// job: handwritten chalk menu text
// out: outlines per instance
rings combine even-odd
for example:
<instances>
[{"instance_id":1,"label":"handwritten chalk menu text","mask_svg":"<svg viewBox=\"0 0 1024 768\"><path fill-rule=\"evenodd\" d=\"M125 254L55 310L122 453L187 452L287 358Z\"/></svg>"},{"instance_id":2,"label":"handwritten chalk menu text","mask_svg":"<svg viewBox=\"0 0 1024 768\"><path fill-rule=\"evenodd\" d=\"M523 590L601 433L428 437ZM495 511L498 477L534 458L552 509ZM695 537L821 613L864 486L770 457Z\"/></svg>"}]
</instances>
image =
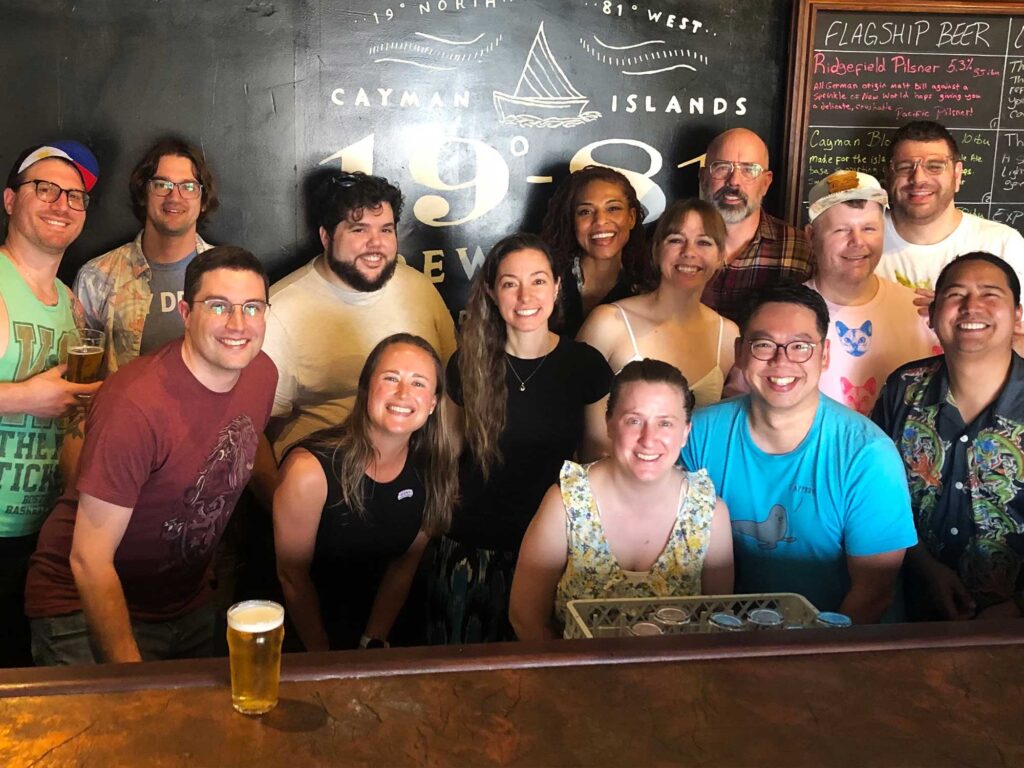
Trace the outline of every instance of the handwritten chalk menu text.
<instances>
[{"instance_id":1,"label":"handwritten chalk menu text","mask_svg":"<svg viewBox=\"0 0 1024 768\"><path fill-rule=\"evenodd\" d=\"M1014 12L994 13L887 13L819 8L813 20L812 47L807 65L807 105L800 190L801 216L805 215L808 191L816 182L836 169L855 168L884 178L887 148L896 129L912 120L932 120L947 126L959 144L964 162L963 184L956 197L959 208L1009 224L1024 232L1024 7L1021 3Z\"/></svg>"}]
</instances>

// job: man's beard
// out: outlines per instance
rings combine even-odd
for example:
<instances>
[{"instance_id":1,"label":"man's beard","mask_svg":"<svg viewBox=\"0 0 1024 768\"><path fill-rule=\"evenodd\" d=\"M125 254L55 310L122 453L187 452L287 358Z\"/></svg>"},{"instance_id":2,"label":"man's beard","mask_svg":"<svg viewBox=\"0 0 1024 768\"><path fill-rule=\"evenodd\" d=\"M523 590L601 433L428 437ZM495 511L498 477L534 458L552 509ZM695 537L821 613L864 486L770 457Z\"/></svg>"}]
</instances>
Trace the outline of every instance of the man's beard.
<instances>
[{"instance_id":1,"label":"man's beard","mask_svg":"<svg viewBox=\"0 0 1024 768\"><path fill-rule=\"evenodd\" d=\"M371 292L381 289L393 276L397 267L397 257L391 259L376 278L370 279L358 270L354 263L340 262L328 254L327 262L331 270L344 282L356 291L363 292Z\"/></svg>"},{"instance_id":2,"label":"man's beard","mask_svg":"<svg viewBox=\"0 0 1024 768\"><path fill-rule=\"evenodd\" d=\"M750 204L749 196L736 187L723 186L713 194L709 194L705 184L700 184L701 199L710 202L719 212L725 224L730 225L737 224L755 213L759 206ZM726 194L739 197L742 202L737 204L725 203L724 198Z\"/></svg>"}]
</instances>

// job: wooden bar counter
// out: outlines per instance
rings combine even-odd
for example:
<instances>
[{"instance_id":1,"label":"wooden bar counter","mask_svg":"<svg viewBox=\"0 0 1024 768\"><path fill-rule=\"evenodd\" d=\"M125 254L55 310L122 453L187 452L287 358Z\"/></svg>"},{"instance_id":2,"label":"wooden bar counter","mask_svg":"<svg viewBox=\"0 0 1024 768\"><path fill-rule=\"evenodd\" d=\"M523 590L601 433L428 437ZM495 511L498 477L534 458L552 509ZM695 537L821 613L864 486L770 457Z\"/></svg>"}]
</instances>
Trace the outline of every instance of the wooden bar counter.
<instances>
[{"instance_id":1,"label":"wooden bar counter","mask_svg":"<svg viewBox=\"0 0 1024 768\"><path fill-rule=\"evenodd\" d=\"M284 656L280 706L264 717L244 717L231 709L227 659L75 668L0 671L0 766L186 766L233 767L517 765L528 766L1024 766L1024 622L971 622L693 636L570 641L457 648L395 649Z\"/></svg>"}]
</instances>

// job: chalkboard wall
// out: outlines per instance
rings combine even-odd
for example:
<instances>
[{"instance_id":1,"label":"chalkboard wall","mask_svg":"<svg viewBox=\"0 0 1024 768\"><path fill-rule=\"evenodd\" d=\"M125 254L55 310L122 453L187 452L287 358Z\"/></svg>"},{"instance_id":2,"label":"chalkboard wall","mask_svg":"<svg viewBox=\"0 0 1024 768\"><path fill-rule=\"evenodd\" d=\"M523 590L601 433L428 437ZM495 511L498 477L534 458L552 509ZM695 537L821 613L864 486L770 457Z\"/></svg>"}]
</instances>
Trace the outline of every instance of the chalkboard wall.
<instances>
[{"instance_id":1,"label":"chalkboard wall","mask_svg":"<svg viewBox=\"0 0 1024 768\"><path fill-rule=\"evenodd\" d=\"M800 176L796 186L800 196L793 199L803 217L810 186L839 167L859 168L883 178L886 155L894 131L909 120L934 120L947 126L960 146L964 161L963 184L957 196L957 207L1009 224L1024 232L1024 3L976 4L969 9L955 3L920 6L943 13L910 10L900 13L879 12L892 4L849 3L857 9L840 10L842 3L810 3L819 6L811 19L810 50L802 53L806 75L806 99L802 112L794 122L801 143Z\"/></svg>"},{"instance_id":2,"label":"chalkboard wall","mask_svg":"<svg viewBox=\"0 0 1024 768\"><path fill-rule=\"evenodd\" d=\"M453 309L462 305L469 278L493 241L520 227L536 230L553 189L574 168L593 161L626 169L654 218L673 197L695 193L699 158L713 134L732 126L749 126L766 138L778 163L785 128L784 83L791 0L639 0L635 3L595 0L369 0L357 4L309 0L172 1L167 0L69 1L3 0L0 10L0 65L5 75L4 109L0 111L0 165L6 170L20 148L48 138L75 137L91 145L103 171L84 234L68 253L60 275L70 281L81 262L131 238L138 227L129 210L126 187L129 170L155 138L172 132L201 144L220 181L222 206L202 232L213 242L241 244L258 253L276 277L295 267L315 251L302 200L303 182L319 164L373 171L399 183L408 200L400 228L400 253L431 277Z\"/></svg>"}]
</instances>

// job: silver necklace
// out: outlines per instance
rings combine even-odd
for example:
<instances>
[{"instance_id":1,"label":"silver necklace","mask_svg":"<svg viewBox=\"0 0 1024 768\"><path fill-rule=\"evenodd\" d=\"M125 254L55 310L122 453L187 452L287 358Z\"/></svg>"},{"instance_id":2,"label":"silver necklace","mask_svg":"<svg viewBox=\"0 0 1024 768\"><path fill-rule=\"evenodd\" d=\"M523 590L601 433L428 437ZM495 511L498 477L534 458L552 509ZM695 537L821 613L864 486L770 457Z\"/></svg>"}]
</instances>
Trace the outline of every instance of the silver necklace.
<instances>
[{"instance_id":1,"label":"silver necklace","mask_svg":"<svg viewBox=\"0 0 1024 768\"><path fill-rule=\"evenodd\" d=\"M541 358L540 362L533 371L524 380L517 372L511 362L510 357L507 352L505 354L507 365L520 384L519 391L524 393L526 390L526 385L540 369L550 353L550 351Z\"/></svg>"}]
</instances>

